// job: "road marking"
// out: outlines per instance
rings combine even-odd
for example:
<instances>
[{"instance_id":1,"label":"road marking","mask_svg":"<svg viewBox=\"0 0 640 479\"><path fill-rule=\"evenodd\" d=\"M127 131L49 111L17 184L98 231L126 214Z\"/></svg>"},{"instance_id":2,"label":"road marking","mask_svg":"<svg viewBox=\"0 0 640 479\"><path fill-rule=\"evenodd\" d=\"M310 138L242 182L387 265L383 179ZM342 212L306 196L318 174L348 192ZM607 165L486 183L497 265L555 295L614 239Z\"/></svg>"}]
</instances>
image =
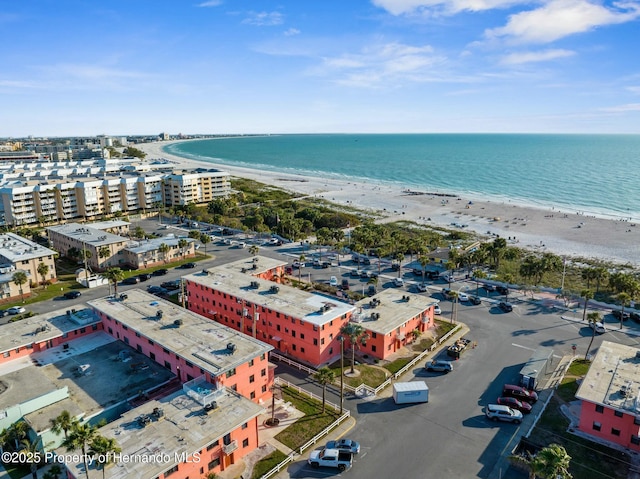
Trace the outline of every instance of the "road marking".
<instances>
[{"instance_id":1,"label":"road marking","mask_svg":"<svg viewBox=\"0 0 640 479\"><path fill-rule=\"evenodd\" d=\"M512 343L512 346L517 347L531 351L535 351L535 348L532 348L521 345L514 343Z\"/></svg>"}]
</instances>

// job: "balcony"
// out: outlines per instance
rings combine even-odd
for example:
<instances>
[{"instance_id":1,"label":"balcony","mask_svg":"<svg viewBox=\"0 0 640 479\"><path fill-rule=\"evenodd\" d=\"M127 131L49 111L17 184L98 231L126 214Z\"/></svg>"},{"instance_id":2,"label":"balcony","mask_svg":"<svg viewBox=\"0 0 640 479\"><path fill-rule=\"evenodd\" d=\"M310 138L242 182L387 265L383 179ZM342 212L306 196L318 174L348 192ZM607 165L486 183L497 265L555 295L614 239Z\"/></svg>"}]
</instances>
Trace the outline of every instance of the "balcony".
<instances>
[{"instance_id":1,"label":"balcony","mask_svg":"<svg viewBox=\"0 0 640 479\"><path fill-rule=\"evenodd\" d=\"M232 453L236 450L237 450L238 446L237 440L233 440L233 441L226 445L223 445L222 449L224 454L228 455Z\"/></svg>"}]
</instances>

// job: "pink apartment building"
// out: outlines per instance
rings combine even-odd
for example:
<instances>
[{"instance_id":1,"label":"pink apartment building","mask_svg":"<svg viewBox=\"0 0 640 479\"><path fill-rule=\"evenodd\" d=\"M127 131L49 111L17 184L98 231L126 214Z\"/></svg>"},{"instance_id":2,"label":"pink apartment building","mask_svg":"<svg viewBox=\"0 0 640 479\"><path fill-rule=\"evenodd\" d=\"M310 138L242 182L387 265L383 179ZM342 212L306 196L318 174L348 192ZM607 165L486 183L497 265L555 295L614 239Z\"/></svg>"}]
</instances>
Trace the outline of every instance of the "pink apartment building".
<instances>
[{"instance_id":1,"label":"pink apartment building","mask_svg":"<svg viewBox=\"0 0 640 479\"><path fill-rule=\"evenodd\" d=\"M375 358L384 359L415 339L411 331L417 330L423 332L433 326L433 308L438 301L400 290L385 290L372 298L368 298L354 305L341 301L334 297L308 292L289 286L262 279L274 268L282 266L281 262L263 256L231 263L184 277L189 309L197 313L270 344L281 353L315 367L332 362L340 355L340 328L351 320L361 323L371 339L360 349Z\"/></svg>"},{"instance_id":2,"label":"pink apartment building","mask_svg":"<svg viewBox=\"0 0 640 479\"><path fill-rule=\"evenodd\" d=\"M640 451L640 349L607 341L603 341L576 395L582 402L578 429L582 432L624 447L636 452Z\"/></svg>"}]
</instances>

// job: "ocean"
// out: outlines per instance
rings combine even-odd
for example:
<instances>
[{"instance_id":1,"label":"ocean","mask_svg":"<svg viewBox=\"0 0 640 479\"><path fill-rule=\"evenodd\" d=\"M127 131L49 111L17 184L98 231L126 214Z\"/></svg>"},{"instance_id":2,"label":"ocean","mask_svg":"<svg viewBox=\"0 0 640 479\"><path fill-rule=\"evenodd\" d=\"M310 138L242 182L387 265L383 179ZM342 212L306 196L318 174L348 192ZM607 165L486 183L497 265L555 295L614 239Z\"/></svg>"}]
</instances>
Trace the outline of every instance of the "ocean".
<instances>
[{"instance_id":1,"label":"ocean","mask_svg":"<svg viewBox=\"0 0 640 479\"><path fill-rule=\"evenodd\" d=\"M525 206L562 209L603 217L640 219L640 135L454 134L317 134L313 135L281 135L236 137L173 143L165 148L168 153L212 163L312 176L392 185L418 191L454 194L477 200L506 201Z\"/></svg>"}]
</instances>

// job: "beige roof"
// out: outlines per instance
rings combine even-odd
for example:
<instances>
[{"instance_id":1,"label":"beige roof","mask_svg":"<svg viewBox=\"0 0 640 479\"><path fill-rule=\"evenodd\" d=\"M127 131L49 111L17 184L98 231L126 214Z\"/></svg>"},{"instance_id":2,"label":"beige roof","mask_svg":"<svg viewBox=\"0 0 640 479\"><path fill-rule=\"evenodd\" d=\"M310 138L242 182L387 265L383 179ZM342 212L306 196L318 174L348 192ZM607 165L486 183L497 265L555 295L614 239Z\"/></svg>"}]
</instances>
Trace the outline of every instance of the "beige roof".
<instances>
[{"instance_id":1,"label":"beige roof","mask_svg":"<svg viewBox=\"0 0 640 479\"><path fill-rule=\"evenodd\" d=\"M635 415L640 414L640 349L608 341L603 341L576 395L580 399L630 413Z\"/></svg>"}]
</instances>

